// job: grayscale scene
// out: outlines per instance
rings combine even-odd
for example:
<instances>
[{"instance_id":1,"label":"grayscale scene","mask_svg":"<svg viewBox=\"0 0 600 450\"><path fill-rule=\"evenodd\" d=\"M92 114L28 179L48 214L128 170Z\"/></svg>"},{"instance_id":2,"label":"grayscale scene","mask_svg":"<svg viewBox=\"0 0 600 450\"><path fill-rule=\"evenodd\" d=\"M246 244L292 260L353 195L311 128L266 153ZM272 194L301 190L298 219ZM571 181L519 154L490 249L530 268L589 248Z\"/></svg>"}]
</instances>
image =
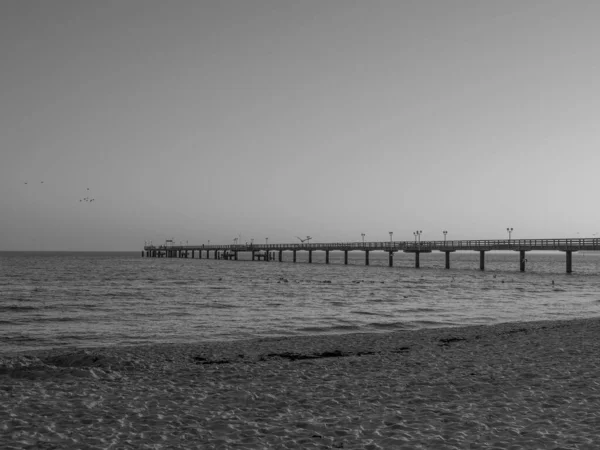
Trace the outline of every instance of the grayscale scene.
<instances>
[{"instance_id":1,"label":"grayscale scene","mask_svg":"<svg viewBox=\"0 0 600 450\"><path fill-rule=\"evenodd\" d=\"M600 212L596 205L600 144L600 3L591 1L375 0L0 0L0 449L596 449L600 444Z\"/></svg>"}]
</instances>

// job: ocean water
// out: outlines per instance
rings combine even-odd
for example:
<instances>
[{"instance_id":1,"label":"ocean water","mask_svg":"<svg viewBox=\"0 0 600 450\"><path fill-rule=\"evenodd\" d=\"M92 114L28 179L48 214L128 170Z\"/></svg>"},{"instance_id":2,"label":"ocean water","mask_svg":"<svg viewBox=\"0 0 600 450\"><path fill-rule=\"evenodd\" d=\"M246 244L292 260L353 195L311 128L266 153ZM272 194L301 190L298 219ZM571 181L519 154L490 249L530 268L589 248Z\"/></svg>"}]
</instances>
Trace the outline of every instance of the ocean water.
<instances>
[{"instance_id":1,"label":"ocean water","mask_svg":"<svg viewBox=\"0 0 600 450\"><path fill-rule=\"evenodd\" d=\"M381 332L429 327L447 327L529 320L547 320L600 316L600 254L586 252L573 254L573 274L565 274L565 256L561 253L528 253L526 273L519 272L518 252L490 252L486 254L486 271L479 271L479 254L475 252L451 253L451 270L444 270L444 253L421 254L421 268L414 269L414 255L401 253L394 256L394 267L388 267L387 253L370 253L370 266L364 266L364 253L350 253L350 265L343 265L343 252L332 252L329 265L324 264L324 253L313 252L313 264L307 264L307 253L298 252L298 263L291 262L291 254L284 253L284 262L206 260L192 259L142 258L139 253L35 253L1 252L0 257L0 353L56 347L63 348L248 339L254 337L366 332Z\"/></svg>"}]
</instances>

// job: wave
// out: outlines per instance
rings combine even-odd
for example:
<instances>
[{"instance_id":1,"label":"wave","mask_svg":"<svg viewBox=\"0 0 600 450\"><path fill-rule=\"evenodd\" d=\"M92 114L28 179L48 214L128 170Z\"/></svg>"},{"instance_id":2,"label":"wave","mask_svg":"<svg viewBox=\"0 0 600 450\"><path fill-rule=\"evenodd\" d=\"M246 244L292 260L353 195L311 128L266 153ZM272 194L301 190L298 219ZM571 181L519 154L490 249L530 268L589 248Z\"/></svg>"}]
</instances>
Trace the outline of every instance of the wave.
<instances>
[{"instance_id":1,"label":"wave","mask_svg":"<svg viewBox=\"0 0 600 450\"><path fill-rule=\"evenodd\" d=\"M230 309L241 308L242 306L243 305L226 304L222 304L213 302L207 305L200 305L198 306L203 306L208 308L225 309Z\"/></svg>"},{"instance_id":2,"label":"wave","mask_svg":"<svg viewBox=\"0 0 600 450\"><path fill-rule=\"evenodd\" d=\"M372 322L367 324L367 326L372 328L379 329L388 329L401 330L408 329L407 324L406 322Z\"/></svg>"},{"instance_id":3,"label":"wave","mask_svg":"<svg viewBox=\"0 0 600 450\"><path fill-rule=\"evenodd\" d=\"M370 311L365 311L355 310L349 312L352 314L366 315L377 316L389 317L391 316L390 314L374 312Z\"/></svg>"},{"instance_id":4,"label":"wave","mask_svg":"<svg viewBox=\"0 0 600 450\"><path fill-rule=\"evenodd\" d=\"M335 325L331 326L321 326L323 327L315 326L301 327L296 329L297 331L305 333L324 332L324 333L329 332L358 330L361 328L356 325Z\"/></svg>"},{"instance_id":5,"label":"wave","mask_svg":"<svg viewBox=\"0 0 600 450\"><path fill-rule=\"evenodd\" d=\"M12 305L8 305L6 306L0 306L0 312L20 311L24 311L39 310L43 308L32 306L26 306Z\"/></svg>"}]
</instances>

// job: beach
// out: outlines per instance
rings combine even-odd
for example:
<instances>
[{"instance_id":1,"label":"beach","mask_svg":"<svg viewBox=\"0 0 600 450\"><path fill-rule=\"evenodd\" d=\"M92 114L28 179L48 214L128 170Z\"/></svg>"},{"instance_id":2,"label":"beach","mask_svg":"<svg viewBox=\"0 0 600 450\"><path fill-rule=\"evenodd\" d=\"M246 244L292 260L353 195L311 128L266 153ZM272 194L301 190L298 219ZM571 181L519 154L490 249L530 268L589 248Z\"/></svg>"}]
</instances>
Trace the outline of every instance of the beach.
<instances>
[{"instance_id":1,"label":"beach","mask_svg":"<svg viewBox=\"0 0 600 450\"><path fill-rule=\"evenodd\" d=\"M0 447L7 449L36 448L143 448L264 449L307 448L325 449L503 448L593 449L600 443L600 319L546 321L368 334L327 335L258 339L242 341L38 351L0 355Z\"/></svg>"}]
</instances>

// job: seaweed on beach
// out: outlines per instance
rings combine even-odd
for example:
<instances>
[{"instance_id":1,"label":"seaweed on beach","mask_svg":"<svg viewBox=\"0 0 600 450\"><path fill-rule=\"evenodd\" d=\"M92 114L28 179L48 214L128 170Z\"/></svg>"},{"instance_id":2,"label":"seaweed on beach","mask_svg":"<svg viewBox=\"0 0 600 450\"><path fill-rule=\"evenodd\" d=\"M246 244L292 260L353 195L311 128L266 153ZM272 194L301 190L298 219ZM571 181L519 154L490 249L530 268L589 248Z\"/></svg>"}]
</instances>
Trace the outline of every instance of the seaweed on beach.
<instances>
[{"instance_id":1,"label":"seaweed on beach","mask_svg":"<svg viewBox=\"0 0 600 450\"><path fill-rule=\"evenodd\" d=\"M404 346L406 347L401 347L395 350L390 351L393 353L408 353L406 352L410 351L410 347L408 347Z\"/></svg>"},{"instance_id":2,"label":"seaweed on beach","mask_svg":"<svg viewBox=\"0 0 600 450\"><path fill-rule=\"evenodd\" d=\"M315 359L336 357L340 357L351 356L351 354L343 352L339 350L335 350L333 351L326 351L321 353L313 354L302 354L290 352L278 353L270 353L265 356L270 357L277 357L287 359L291 361L311 359Z\"/></svg>"},{"instance_id":3,"label":"seaweed on beach","mask_svg":"<svg viewBox=\"0 0 600 450\"><path fill-rule=\"evenodd\" d=\"M440 341L442 346L448 346L452 343L455 342L464 341L468 340L466 338L456 337L451 337L449 338L440 338L439 341L439 343Z\"/></svg>"},{"instance_id":4,"label":"seaweed on beach","mask_svg":"<svg viewBox=\"0 0 600 450\"><path fill-rule=\"evenodd\" d=\"M377 354L380 353L375 351L351 352L343 352L340 350L336 350L332 351L326 351L321 353L303 354L290 352L278 353L270 353L260 358L264 361L267 358L280 358L287 359L291 361L302 360L307 360L327 358L343 357L360 356ZM397 353L404 351L404 349L408 350L408 346L393 352Z\"/></svg>"},{"instance_id":5,"label":"seaweed on beach","mask_svg":"<svg viewBox=\"0 0 600 450\"><path fill-rule=\"evenodd\" d=\"M208 365L213 364L227 364L232 363L232 361L224 359L216 360L210 360L200 356L199 356L192 357L196 364Z\"/></svg>"}]
</instances>

